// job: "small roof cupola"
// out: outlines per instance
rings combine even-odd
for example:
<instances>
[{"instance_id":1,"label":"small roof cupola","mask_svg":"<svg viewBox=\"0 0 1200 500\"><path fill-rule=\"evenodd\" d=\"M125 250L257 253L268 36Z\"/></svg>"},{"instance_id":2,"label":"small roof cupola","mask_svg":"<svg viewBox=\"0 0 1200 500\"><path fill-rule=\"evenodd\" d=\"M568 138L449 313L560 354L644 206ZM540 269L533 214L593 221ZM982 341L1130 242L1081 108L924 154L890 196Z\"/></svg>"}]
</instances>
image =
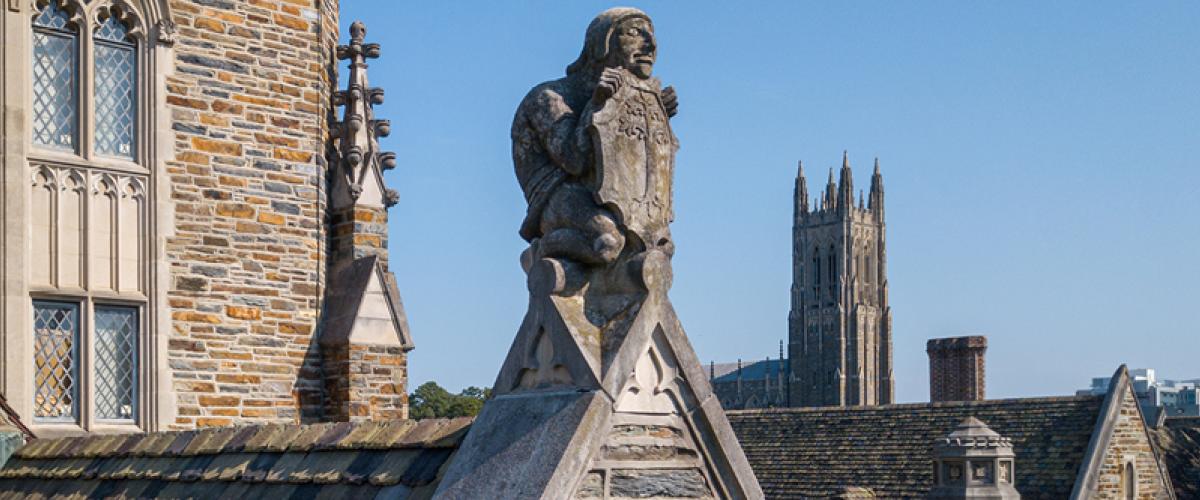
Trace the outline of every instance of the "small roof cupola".
<instances>
[{"instance_id":1,"label":"small roof cupola","mask_svg":"<svg viewBox=\"0 0 1200 500\"><path fill-rule=\"evenodd\" d=\"M933 448L934 485L927 497L931 499L970 499L1007 500L1020 498L1020 494L1014 487L1014 454L1011 440L990 429L985 423L973 417L968 417L951 433L935 442Z\"/></svg>"}]
</instances>

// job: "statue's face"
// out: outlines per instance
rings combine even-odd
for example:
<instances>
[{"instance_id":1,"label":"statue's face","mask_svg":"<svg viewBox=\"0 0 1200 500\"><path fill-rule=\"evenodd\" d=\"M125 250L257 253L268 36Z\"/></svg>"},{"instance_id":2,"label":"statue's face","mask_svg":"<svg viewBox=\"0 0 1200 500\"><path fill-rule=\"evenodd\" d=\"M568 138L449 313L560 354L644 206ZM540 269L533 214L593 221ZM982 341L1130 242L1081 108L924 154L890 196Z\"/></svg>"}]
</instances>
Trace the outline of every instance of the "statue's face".
<instances>
[{"instance_id":1,"label":"statue's face","mask_svg":"<svg viewBox=\"0 0 1200 500\"><path fill-rule=\"evenodd\" d=\"M616 28L609 53L609 66L622 67L641 79L650 78L656 56L656 46L652 26L646 19L635 17L621 21Z\"/></svg>"}]
</instances>

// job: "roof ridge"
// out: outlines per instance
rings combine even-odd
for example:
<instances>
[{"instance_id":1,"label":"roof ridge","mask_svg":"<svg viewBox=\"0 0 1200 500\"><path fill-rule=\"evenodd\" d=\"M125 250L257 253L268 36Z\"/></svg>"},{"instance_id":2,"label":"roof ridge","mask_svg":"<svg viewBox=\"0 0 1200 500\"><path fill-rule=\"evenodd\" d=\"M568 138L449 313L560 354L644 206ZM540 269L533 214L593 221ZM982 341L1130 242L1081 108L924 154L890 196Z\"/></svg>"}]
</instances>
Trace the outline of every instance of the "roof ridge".
<instances>
[{"instance_id":1,"label":"roof ridge","mask_svg":"<svg viewBox=\"0 0 1200 500\"><path fill-rule=\"evenodd\" d=\"M1069 396L1049 396L1037 397L992 399L977 401L955 401L912 403L901 403L882 405L803 407L773 408L737 410L727 410L727 413L734 414L778 413L809 413L851 411L882 411L894 409L931 408L939 408L965 406L988 406L1017 403L1052 402L1074 402L1097 401L1102 400L1104 396L1096 395L1071 395Z\"/></svg>"}]
</instances>

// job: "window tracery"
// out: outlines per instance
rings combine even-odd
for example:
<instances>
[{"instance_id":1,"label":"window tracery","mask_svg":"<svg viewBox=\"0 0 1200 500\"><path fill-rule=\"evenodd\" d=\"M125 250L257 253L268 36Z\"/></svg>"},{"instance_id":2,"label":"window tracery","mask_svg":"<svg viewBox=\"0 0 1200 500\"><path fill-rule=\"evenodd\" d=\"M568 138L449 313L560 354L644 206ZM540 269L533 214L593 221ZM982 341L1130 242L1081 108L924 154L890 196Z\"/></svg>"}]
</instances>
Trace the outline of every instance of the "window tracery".
<instances>
[{"instance_id":1,"label":"window tracery","mask_svg":"<svg viewBox=\"0 0 1200 500\"><path fill-rule=\"evenodd\" d=\"M154 123L153 88L148 77L153 68L154 50L148 42L148 21L163 44L173 31L168 19L146 19L144 12L160 15L165 6L127 0L34 0L30 20L31 40L29 120L30 230L29 288L34 344L40 348L31 355L34 424L71 424L90 431L96 424L144 426L149 398L144 378L154 373L146 368L153 335L152 307L156 290L151 276L153 211L154 152L148 123Z\"/></svg>"}]
</instances>

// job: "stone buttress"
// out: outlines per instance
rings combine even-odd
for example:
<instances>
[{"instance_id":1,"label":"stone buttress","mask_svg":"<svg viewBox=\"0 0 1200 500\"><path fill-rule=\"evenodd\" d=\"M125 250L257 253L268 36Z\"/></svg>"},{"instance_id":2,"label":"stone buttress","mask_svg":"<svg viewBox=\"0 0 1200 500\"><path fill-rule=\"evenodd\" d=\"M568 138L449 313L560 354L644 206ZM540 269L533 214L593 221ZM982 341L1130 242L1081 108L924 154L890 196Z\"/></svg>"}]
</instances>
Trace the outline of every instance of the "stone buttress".
<instances>
[{"instance_id":1,"label":"stone buttress","mask_svg":"<svg viewBox=\"0 0 1200 500\"><path fill-rule=\"evenodd\" d=\"M334 93L334 104L344 107L343 119L330 127L337 140L336 149L331 152L330 187L330 285L326 292L325 315L320 340L325 387L324 419L336 421L408 418L406 353L414 348L394 275L388 270L387 239L387 209L397 202L397 192L385 187L382 172L395 167L395 153L381 151L377 138L387 136L391 128L388 120L375 119L372 106L383 102L383 89L368 87L366 59L376 59L381 52L378 44L364 43L365 27L360 21L351 25L351 43L337 47L337 58L351 62L347 89Z\"/></svg>"}]
</instances>

